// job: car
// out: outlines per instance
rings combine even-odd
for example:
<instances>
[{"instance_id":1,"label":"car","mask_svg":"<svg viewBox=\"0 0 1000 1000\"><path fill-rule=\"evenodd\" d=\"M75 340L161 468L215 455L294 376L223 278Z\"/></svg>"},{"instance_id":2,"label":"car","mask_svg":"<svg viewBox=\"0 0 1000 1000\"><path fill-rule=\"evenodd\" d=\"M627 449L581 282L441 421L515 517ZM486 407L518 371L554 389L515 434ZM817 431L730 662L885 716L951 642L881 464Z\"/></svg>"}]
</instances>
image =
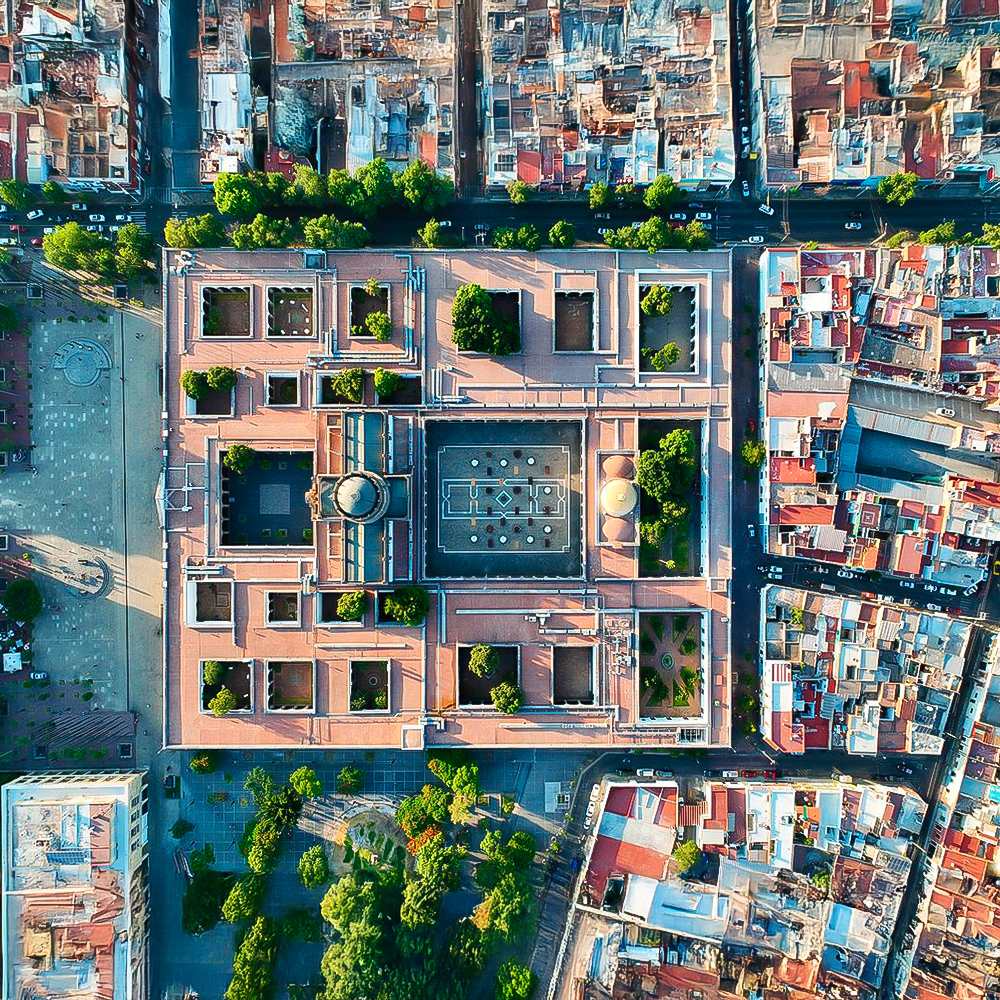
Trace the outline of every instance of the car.
<instances>
[{"instance_id":1,"label":"car","mask_svg":"<svg viewBox=\"0 0 1000 1000\"><path fill-rule=\"evenodd\" d=\"M943 608L941 606L933 603L928 603L926 606L928 610L936 612L940 612Z\"/></svg>"},{"instance_id":2,"label":"car","mask_svg":"<svg viewBox=\"0 0 1000 1000\"><path fill-rule=\"evenodd\" d=\"M900 581L900 587L907 589L915 589L915 584L910 581Z\"/></svg>"},{"instance_id":3,"label":"car","mask_svg":"<svg viewBox=\"0 0 1000 1000\"><path fill-rule=\"evenodd\" d=\"M1000 560L998 560L994 563L993 572L993 576L1000 576Z\"/></svg>"},{"instance_id":4,"label":"car","mask_svg":"<svg viewBox=\"0 0 1000 1000\"><path fill-rule=\"evenodd\" d=\"M978 585L974 585L965 589L964 594L967 597L971 597L975 595L978 589Z\"/></svg>"},{"instance_id":5,"label":"car","mask_svg":"<svg viewBox=\"0 0 1000 1000\"><path fill-rule=\"evenodd\" d=\"M760 235L756 235L748 237L747 242L756 245L763 244L765 241L764 237Z\"/></svg>"},{"instance_id":6,"label":"car","mask_svg":"<svg viewBox=\"0 0 1000 1000\"><path fill-rule=\"evenodd\" d=\"M745 769L740 771L740 777L745 778L755 778L758 776L758 772L755 770L749 769Z\"/></svg>"},{"instance_id":7,"label":"car","mask_svg":"<svg viewBox=\"0 0 1000 1000\"><path fill-rule=\"evenodd\" d=\"M847 570L839 570L836 575L840 578L845 579L854 579L857 575L851 571Z\"/></svg>"},{"instance_id":8,"label":"car","mask_svg":"<svg viewBox=\"0 0 1000 1000\"><path fill-rule=\"evenodd\" d=\"M669 219L673 221L686 221L687 217L685 213L673 213L669 215Z\"/></svg>"},{"instance_id":9,"label":"car","mask_svg":"<svg viewBox=\"0 0 1000 1000\"><path fill-rule=\"evenodd\" d=\"M748 537L753 538L755 535L755 526L753 523L749 523L747 526Z\"/></svg>"},{"instance_id":10,"label":"car","mask_svg":"<svg viewBox=\"0 0 1000 1000\"><path fill-rule=\"evenodd\" d=\"M115 216L115 222L123 222L128 223L132 222L132 216L129 214L119 214ZM452 223L442 221L438 224L442 226L449 225Z\"/></svg>"},{"instance_id":11,"label":"car","mask_svg":"<svg viewBox=\"0 0 1000 1000\"><path fill-rule=\"evenodd\" d=\"M439 220L438 225L442 228L448 228L452 226L451 220ZM119 215L118 219L125 218L129 222L131 222L131 216L122 217Z\"/></svg>"},{"instance_id":12,"label":"car","mask_svg":"<svg viewBox=\"0 0 1000 1000\"><path fill-rule=\"evenodd\" d=\"M33 237L30 241L31 245L37 247L42 246L43 242L42 237Z\"/></svg>"},{"instance_id":13,"label":"car","mask_svg":"<svg viewBox=\"0 0 1000 1000\"><path fill-rule=\"evenodd\" d=\"M95 224L90 224L85 227L87 232L99 232L101 227Z\"/></svg>"},{"instance_id":14,"label":"car","mask_svg":"<svg viewBox=\"0 0 1000 1000\"><path fill-rule=\"evenodd\" d=\"M86 203L73 203L71 206L72 211L85 212L89 209Z\"/></svg>"},{"instance_id":15,"label":"car","mask_svg":"<svg viewBox=\"0 0 1000 1000\"><path fill-rule=\"evenodd\" d=\"M767 204L761 204L757 209L764 214L769 216L773 216L775 212L774 208Z\"/></svg>"},{"instance_id":16,"label":"car","mask_svg":"<svg viewBox=\"0 0 1000 1000\"><path fill-rule=\"evenodd\" d=\"M956 411L948 407L937 407L934 412L937 415L950 418L954 418L956 415Z\"/></svg>"},{"instance_id":17,"label":"car","mask_svg":"<svg viewBox=\"0 0 1000 1000\"><path fill-rule=\"evenodd\" d=\"M687 207L694 209L700 209L704 207L703 203L695 202L689 202Z\"/></svg>"},{"instance_id":18,"label":"car","mask_svg":"<svg viewBox=\"0 0 1000 1000\"><path fill-rule=\"evenodd\" d=\"M936 586L929 584L924 584L924 588L925 592L936 593L938 592L938 588Z\"/></svg>"},{"instance_id":19,"label":"car","mask_svg":"<svg viewBox=\"0 0 1000 1000\"><path fill-rule=\"evenodd\" d=\"M88 220L93 223L102 223L106 221L106 217L101 214L91 214L88 216Z\"/></svg>"},{"instance_id":20,"label":"car","mask_svg":"<svg viewBox=\"0 0 1000 1000\"><path fill-rule=\"evenodd\" d=\"M655 771L651 768L642 768L636 770L636 776L645 779L652 779L655 775Z\"/></svg>"},{"instance_id":21,"label":"car","mask_svg":"<svg viewBox=\"0 0 1000 1000\"><path fill-rule=\"evenodd\" d=\"M743 180L741 185L742 193L742 197L750 197L750 192L749 185L747 181Z\"/></svg>"},{"instance_id":22,"label":"car","mask_svg":"<svg viewBox=\"0 0 1000 1000\"><path fill-rule=\"evenodd\" d=\"M772 779L776 779L782 777L782 771L778 770L766 770L762 772L762 776L766 778Z\"/></svg>"},{"instance_id":23,"label":"car","mask_svg":"<svg viewBox=\"0 0 1000 1000\"><path fill-rule=\"evenodd\" d=\"M728 779L735 778L739 777L739 773L735 770L723 770L721 773L721 777Z\"/></svg>"},{"instance_id":24,"label":"car","mask_svg":"<svg viewBox=\"0 0 1000 1000\"><path fill-rule=\"evenodd\" d=\"M812 567L812 571L817 574L828 574L830 571L829 567L816 566Z\"/></svg>"},{"instance_id":25,"label":"car","mask_svg":"<svg viewBox=\"0 0 1000 1000\"><path fill-rule=\"evenodd\" d=\"M490 229L489 225L480 223L474 226L475 231L481 231L486 232Z\"/></svg>"},{"instance_id":26,"label":"car","mask_svg":"<svg viewBox=\"0 0 1000 1000\"><path fill-rule=\"evenodd\" d=\"M122 226L114 224L107 227L108 232L112 234L119 232L122 228Z\"/></svg>"},{"instance_id":27,"label":"car","mask_svg":"<svg viewBox=\"0 0 1000 1000\"><path fill-rule=\"evenodd\" d=\"M741 150L740 157L741 159L745 160L749 158L749 147L745 147Z\"/></svg>"},{"instance_id":28,"label":"car","mask_svg":"<svg viewBox=\"0 0 1000 1000\"><path fill-rule=\"evenodd\" d=\"M613 230L608 228L599 228L597 231L598 235L602 237L613 233Z\"/></svg>"},{"instance_id":29,"label":"car","mask_svg":"<svg viewBox=\"0 0 1000 1000\"><path fill-rule=\"evenodd\" d=\"M700 211L695 214L694 218L698 221L709 221L713 218L710 212Z\"/></svg>"},{"instance_id":30,"label":"car","mask_svg":"<svg viewBox=\"0 0 1000 1000\"><path fill-rule=\"evenodd\" d=\"M595 213L594 219L610 220L611 216L610 213L600 213Z\"/></svg>"},{"instance_id":31,"label":"car","mask_svg":"<svg viewBox=\"0 0 1000 1000\"><path fill-rule=\"evenodd\" d=\"M845 230L861 230L863 225L859 222L847 222L844 226Z\"/></svg>"},{"instance_id":32,"label":"car","mask_svg":"<svg viewBox=\"0 0 1000 1000\"><path fill-rule=\"evenodd\" d=\"M44 212L39 209L34 209L36 210L29 211L25 217L29 220L35 220L44 217Z\"/></svg>"},{"instance_id":33,"label":"car","mask_svg":"<svg viewBox=\"0 0 1000 1000\"><path fill-rule=\"evenodd\" d=\"M19 224L13 224L9 226L9 232L18 232L22 231L23 227Z\"/></svg>"},{"instance_id":34,"label":"car","mask_svg":"<svg viewBox=\"0 0 1000 1000\"><path fill-rule=\"evenodd\" d=\"M741 125L741 132L744 136L745 135L749 134L749 128L747 125L743 125L742 127Z\"/></svg>"},{"instance_id":35,"label":"car","mask_svg":"<svg viewBox=\"0 0 1000 1000\"><path fill-rule=\"evenodd\" d=\"M55 231L55 227L51 226L43 227L43 235L49 235Z\"/></svg>"},{"instance_id":36,"label":"car","mask_svg":"<svg viewBox=\"0 0 1000 1000\"><path fill-rule=\"evenodd\" d=\"M861 594L862 598L869 600L877 600L877 596L874 592L863 591Z\"/></svg>"},{"instance_id":37,"label":"car","mask_svg":"<svg viewBox=\"0 0 1000 1000\"><path fill-rule=\"evenodd\" d=\"M35 672L31 672L28 677L32 680L44 681L48 679L49 676L47 672L39 671Z\"/></svg>"},{"instance_id":38,"label":"car","mask_svg":"<svg viewBox=\"0 0 1000 1000\"><path fill-rule=\"evenodd\" d=\"M654 772L657 778L666 779L670 779L674 777L674 772L669 770L657 770Z\"/></svg>"},{"instance_id":39,"label":"car","mask_svg":"<svg viewBox=\"0 0 1000 1000\"><path fill-rule=\"evenodd\" d=\"M863 212L855 210L848 213L848 218L854 220L861 220L863 217Z\"/></svg>"},{"instance_id":40,"label":"car","mask_svg":"<svg viewBox=\"0 0 1000 1000\"><path fill-rule=\"evenodd\" d=\"M144 43L140 41L137 44L136 48L138 56L144 61L148 59L148 52Z\"/></svg>"},{"instance_id":41,"label":"car","mask_svg":"<svg viewBox=\"0 0 1000 1000\"><path fill-rule=\"evenodd\" d=\"M8 212L9 208L8 206L4 204L0 204L0 215L5 214Z\"/></svg>"},{"instance_id":42,"label":"car","mask_svg":"<svg viewBox=\"0 0 1000 1000\"><path fill-rule=\"evenodd\" d=\"M899 765L897 769L901 774L908 775L913 775L913 769L909 767L903 765Z\"/></svg>"}]
</instances>

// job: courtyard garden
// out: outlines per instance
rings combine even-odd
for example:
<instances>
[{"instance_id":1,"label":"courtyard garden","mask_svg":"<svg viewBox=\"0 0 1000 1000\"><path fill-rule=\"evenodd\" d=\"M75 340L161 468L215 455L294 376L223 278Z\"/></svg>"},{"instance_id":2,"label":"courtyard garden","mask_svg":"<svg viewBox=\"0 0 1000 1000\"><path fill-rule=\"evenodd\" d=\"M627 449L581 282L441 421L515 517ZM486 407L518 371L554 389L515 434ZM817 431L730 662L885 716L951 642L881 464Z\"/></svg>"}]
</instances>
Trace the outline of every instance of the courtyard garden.
<instances>
[{"instance_id":1,"label":"courtyard garden","mask_svg":"<svg viewBox=\"0 0 1000 1000\"><path fill-rule=\"evenodd\" d=\"M695 369L695 289L687 286L643 285L640 290L640 372L662 372L693 373Z\"/></svg>"},{"instance_id":2,"label":"courtyard garden","mask_svg":"<svg viewBox=\"0 0 1000 1000\"><path fill-rule=\"evenodd\" d=\"M214 660L208 659L201 662L202 702L202 709L220 717L232 712L243 712L250 711L252 707L252 661L244 660Z\"/></svg>"},{"instance_id":3,"label":"courtyard garden","mask_svg":"<svg viewBox=\"0 0 1000 1000\"><path fill-rule=\"evenodd\" d=\"M639 615L640 691L640 717L645 718L700 717L702 706L702 667L701 614L650 613Z\"/></svg>"},{"instance_id":4,"label":"courtyard garden","mask_svg":"<svg viewBox=\"0 0 1000 1000\"><path fill-rule=\"evenodd\" d=\"M512 714L508 709L511 699L515 701L518 708L523 700L519 685L519 647L515 645L494 645L479 644L472 646L458 646L459 704L465 706L492 705L506 714Z\"/></svg>"}]
</instances>

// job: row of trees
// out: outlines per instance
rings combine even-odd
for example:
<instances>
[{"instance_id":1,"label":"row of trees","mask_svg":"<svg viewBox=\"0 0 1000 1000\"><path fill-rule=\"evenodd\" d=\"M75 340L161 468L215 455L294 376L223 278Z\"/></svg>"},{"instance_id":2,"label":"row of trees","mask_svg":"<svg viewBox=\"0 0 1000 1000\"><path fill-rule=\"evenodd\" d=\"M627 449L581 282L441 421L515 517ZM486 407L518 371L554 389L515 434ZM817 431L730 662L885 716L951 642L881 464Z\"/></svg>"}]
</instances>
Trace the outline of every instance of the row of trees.
<instances>
[{"instance_id":1,"label":"row of trees","mask_svg":"<svg viewBox=\"0 0 1000 1000\"><path fill-rule=\"evenodd\" d=\"M984 224L979 235L969 232L959 235L954 220L946 220L927 230L915 232L908 230L900 230L885 240L885 245L890 248L895 248L913 243L925 246L938 245L989 246L995 250L1000 250L1000 224Z\"/></svg>"},{"instance_id":2,"label":"row of trees","mask_svg":"<svg viewBox=\"0 0 1000 1000\"><path fill-rule=\"evenodd\" d=\"M209 214L184 219L170 218L164 226L164 239L169 247L190 249L216 247L230 244L241 250L274 249L302 246L319 249L359 249L367 246L370 236L365 226L357 222L340 220L329 214L307 219L300 224L289 219L274 219L259 213L248 222L236 224L228 231L220 219Z\"/></svg>"},{"instance_id":3,"label":"row of trees","mask_svg":"<svg viewBox=\"0 0 1000 1000\"><path fill-rule=\"evenodd\" d=\"M27 209L40 200L55 205L63 204L67 199L66 192L58 182L52 181L47 181L40 187L40 199L34 188L19 180L8 178L0 182L0 201L19 211Z\"/></svg>"},{"instance_id":4,"label":"row of trees","mask_svg":"<svg viewBox=\"0 0 1000 1000\"><path fill-rule=\"evenodd\" d=\"M707 249L711 244L711 237L702 223L696 220L677 228L672 227L659 216L654 216L637 226L627 225L607 233L604 238L607 246L613 249L643 249L650 253L666 249L676 249L695 250Z\"/></svg>"},{"instance_id":5,"label":"row of trees","mask_svg":"<svg viewBox=\"0 0 1000 1000\"><path fill-rule=\"evenodd\" d=\"M384 159L378 157L351 173L346 170L332 170L325 176L309 166L296 165L291 181L281 173L257 171L239 174L219 174L214 184L214 199L220 213L248 220L265 209L289 206L307 209L341 208L369 220L393 204L403 204L415 211L431 212L450 202L454 197L454 186L450 180L440 177L421 160L412 161L403 171L394 173Z\"/></svg>"},{"instance_id":6,"label":"row of trees","mask_svg":"<svg viewBox=\"0 0 1000 1000\"><path fill-rule=\"evenodd\" d=\"M77 222L70 222L57 227L44 236L42 245L46 259L55 266L82 271L104 277L132 278L149 272L154 246L148 235L135 223L125 224L110 241L99 233L90 231Z\"/></svg>"}]
</instances>

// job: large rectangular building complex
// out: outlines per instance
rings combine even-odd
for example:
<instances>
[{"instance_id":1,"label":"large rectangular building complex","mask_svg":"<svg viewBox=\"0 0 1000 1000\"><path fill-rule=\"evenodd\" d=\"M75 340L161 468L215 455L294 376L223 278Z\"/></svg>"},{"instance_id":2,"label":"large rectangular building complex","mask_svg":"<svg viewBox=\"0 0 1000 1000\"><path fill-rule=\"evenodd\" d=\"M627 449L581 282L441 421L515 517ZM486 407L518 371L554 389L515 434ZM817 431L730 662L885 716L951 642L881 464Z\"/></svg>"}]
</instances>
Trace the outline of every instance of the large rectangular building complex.
<instances>
[{"instance_id":1,"label":"large rectangular building complex","mask_svg":"<svg viewBox=\"0 0 1000 1000\"><path fill-rule=\"evenodd\" d=\"M447 746L712 745L729 741L730 258L725 253L501 252L166 252L165 465L161 494L166 528L166 743L171 746ZM481 286L495 322L520 339L520 350L499 357L455 348L452 308L460 288ZM676 467L666 505L638 487L640 466ZM660 310L647 316L638 303L659 285Z\"/></svg>"}]
</instances>

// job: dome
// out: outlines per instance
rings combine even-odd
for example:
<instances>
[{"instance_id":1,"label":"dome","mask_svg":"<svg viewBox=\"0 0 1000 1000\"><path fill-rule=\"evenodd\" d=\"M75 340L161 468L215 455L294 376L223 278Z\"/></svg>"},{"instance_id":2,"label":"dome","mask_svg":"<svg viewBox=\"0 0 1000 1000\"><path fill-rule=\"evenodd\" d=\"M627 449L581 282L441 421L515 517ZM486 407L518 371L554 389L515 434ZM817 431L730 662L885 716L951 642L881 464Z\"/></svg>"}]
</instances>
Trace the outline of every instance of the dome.
<instances>
[{"instance_id":1,"label":"dome","mask_svg":"<svg viewBox=\"0 0 1000 1000\"><path fill-rule=\"evenodd\" d=\"M609 516L620 518L624 518L633 512L638 502L638 492L636 486L627 480L619 478L608 480L601 490L600 501L602 510Z\"/></svg>"},{"instance_id":2,"label":"dome","mask_svg":"<svg viewBox=\"0 0 1000 1000\"><path fill-rule=\"evenodd\" d=\"M635 471L634 465L632 459L625 455L611 455L605 458L602 463L602 470L604 475L610 478L616 478L629 479L633 478Z\"/></svg>"},{"instance_id":3,"label":"dome","mask_svg":"<svg viewBox=\"0 0 1000 1000\"><path fill-rule=\"evenodd\" d=\"M634 530L633 523L627 520L616 517L608 516L603 520L602 529L602 535L606 541L614 542L631 541L634 537Z\"/></svg>"},{"instance_id":4,"label":"dome","mask_svg":"<svg viewBox=\"0 0 1000 1000\"><path fill-rule=\"evenodd\" d=\"M345 517L360 520L365 519L373 513L379 503L379 492L374 482L367 477L359 474L351 474L344 477L336 486L334 495L336 506Z\"/></svg>"}]
</instances>

